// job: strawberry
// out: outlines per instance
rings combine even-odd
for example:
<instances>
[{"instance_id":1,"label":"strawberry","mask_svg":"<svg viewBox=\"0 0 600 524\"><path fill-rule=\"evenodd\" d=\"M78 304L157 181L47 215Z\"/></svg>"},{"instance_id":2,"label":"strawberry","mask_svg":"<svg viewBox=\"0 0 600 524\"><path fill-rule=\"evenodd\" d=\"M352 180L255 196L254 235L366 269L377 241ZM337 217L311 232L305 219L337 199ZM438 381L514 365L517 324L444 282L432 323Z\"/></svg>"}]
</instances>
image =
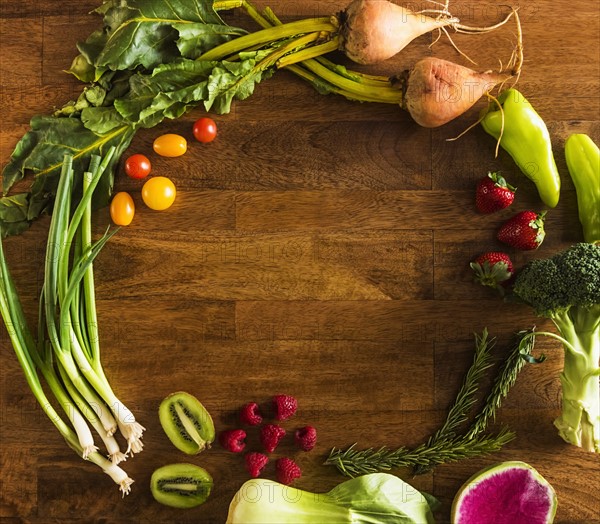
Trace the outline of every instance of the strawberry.
<instances>
[{"instance_id":1,"label":"strawberry","mask_svg":"<svg viewBox=\"0 0 600 524\"><path fill-rule=\"evenodd\" d=\"M219 441L222 446L229 451L236 453L242 452L246 445L245 440L246 436L246 432L240 429L236 429L232 430L227 430L220 433L219 437Z\"/></svg>"},{"instance_id":2,"label":"strawberry","mask_svg":"<svg viewBox=\"0 0 600 524\"><path fill-rule=\"evenodd\" d=\"M504 178L498 173L489 172L487 176L480 180L477 186L475 201L477 209L480 213L487 214L495 212L505 208L512 204L515 196L516 188L508 184Z\"/></svg>"},{"instance_id":3,"label":"strawberry","mask_svg":"<svg viewBox=\"0 0 600 524\"><path fill-rule=\"evenodd\" d=\"M260 440L263 445L265 450L270 453L274 451L283 437L285 436L286 432L283 428L277 425L273 424L267 424L261 428L260 435Z\"/></svg>"},{"instance_id":4,"label":"strawberry","mask_svg":"<svg viewBox=\"0 0 600 524\"><path fill-rule=\"evenodd\" d=\"M267 456L261 453L257 452L250 452L245 455L245 459L246 467L251 477L254 478L258 478L269 460Z\"/></svg>"},{"instance_id":5,"label":"strawberry","mask_svg":"<svg viewBox=\"0 0 600 524\"><path fill-rule=\"evenodd\" d=\"M543 242L545 235L544 225L545 215L545 211L539 214L529 210L518 213L503 224L498 231L497 236L498 240L514 248L522 250L533 250L539 247Z\"/></svg>"},{"instance_id":6,"label":"strawberry","mask_svg":"<svg viewBox=\"0 0 600 524\"><path fill-rule=\"evenodd\" d=\"M282 484L288 485L301 476L301 470L297 464L291 459L286 457L282 457L276 461L276 470L277 480Z\"/></svg>"},{"instance_id":7,"label":"strawberry","mask_svg":"<svg viewBox=\"0 0 600 524\"><path fill-rule=\"evenodd\" d=\"M311 426L306 426L301 428L300 428L295 431L295 442L298 447L304 451L308 451L312 450L315 446L317 441L317 433L315 428Z\"/></svg>"},{"instance_id":8,"label":"strawberry","mask_svg":"<svg viewBox=\"0 0 600 524\"><path fill-rule=\"evenodd\" d=\"M273 397L272 402L276 421L277 420L285 420L289 418L294 415L297 409L297 400L293 396L287 395L277 395Z\"/></svg>"},{"instance_id":9,"label":"strawberry","mask_svg":"<svg viewBox=\"0 0 600 524\"><path fill-rule=\"evenodd\" d=\"M260 412L260 408L256 402L250 402L242 407L240 414L240 419L243 424L251 425L253 426L261 424L263 418Z\"/></svg>"},{"instance_id":10,"label":"strawberry","mask_svg":"<svg viewBox=\"0 0 600 524\"><path fill-rule=\"evenodd\" d=\"M475 274L475 280L482 285L496 288L502 295L504 286L508 284L512 278L514 272L512 262L510 258L506 253L500 252L487 252L478 256L470 265Z\"/></svg>"}]
</instances>

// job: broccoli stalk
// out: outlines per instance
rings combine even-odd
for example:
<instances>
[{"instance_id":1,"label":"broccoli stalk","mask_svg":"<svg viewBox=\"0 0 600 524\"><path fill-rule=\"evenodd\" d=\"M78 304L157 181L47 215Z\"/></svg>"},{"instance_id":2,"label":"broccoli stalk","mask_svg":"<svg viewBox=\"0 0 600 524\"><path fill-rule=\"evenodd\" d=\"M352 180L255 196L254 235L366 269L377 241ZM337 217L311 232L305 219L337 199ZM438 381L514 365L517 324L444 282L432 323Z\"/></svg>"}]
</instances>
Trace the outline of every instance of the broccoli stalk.
<instances>
[{"instance_id":1,"label":"broccoli stalk","mask_svg":"<svg viewBox=\"0 0 600 524\"><path fill-rule=\"evenodd\" d=\"M563 370L560 377L562 386L562 412L555 422L561 437L567 442L591 452L600 452L600 261L600 246L595 244L579 243L549 258L530 262L517 276L513 288L513 293L517 298L533 307L537 314L553 321L560 335L549 334L562 341L565 352ZM547 334L542 332L535 332L532 336Z\"/></svg>"},{"instance_id":2,"label":"broccoli stalk","mask_svg":"<svg viewBox=\"0 0 600 524\"><path fill-rule=\"evenodd\" d=\"M569 345L565 344L564 368L561 377L563 395L562 402L562 413L555 423L561 437L566 441L593 452L600 452L600 395L599 390L598 363L600 359L600 332L597 320L600 316L600 308L592 308L596 310L596 322L595 326L586 327L586 323L581 324L567 315L557 315L552 319L557 327L561 335Z\"/></svg>"}]
</instances>

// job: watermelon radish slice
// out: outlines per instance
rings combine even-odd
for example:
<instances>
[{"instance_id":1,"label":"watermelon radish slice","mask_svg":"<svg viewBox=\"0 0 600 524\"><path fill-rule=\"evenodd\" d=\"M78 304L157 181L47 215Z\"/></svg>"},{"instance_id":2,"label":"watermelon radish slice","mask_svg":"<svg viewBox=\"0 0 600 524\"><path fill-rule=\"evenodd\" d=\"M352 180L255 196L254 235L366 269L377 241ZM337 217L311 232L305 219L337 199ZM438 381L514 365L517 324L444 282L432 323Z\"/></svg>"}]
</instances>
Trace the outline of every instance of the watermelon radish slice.
<instances>
[{"instance_id":1,"label":"watermelon radish slice","mask_svg":"<svg viewBox=\"0 0 600 524\"><path fill-rule=\"evenodd\" d=\"M557 498L553 488L531 465L518 461L511 461L498 464L478 472L463 485L455 497L452 507L452 524L548 524L553 522L557 506Z\"/></svg>"}]
</instances>

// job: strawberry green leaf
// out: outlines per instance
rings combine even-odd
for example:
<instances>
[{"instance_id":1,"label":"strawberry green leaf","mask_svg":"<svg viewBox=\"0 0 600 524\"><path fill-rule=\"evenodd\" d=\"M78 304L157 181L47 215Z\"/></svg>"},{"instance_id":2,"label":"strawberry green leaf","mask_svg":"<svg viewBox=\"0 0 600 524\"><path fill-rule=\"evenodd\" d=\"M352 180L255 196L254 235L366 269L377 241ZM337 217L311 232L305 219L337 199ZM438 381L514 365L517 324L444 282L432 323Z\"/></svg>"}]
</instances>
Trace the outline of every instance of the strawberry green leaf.
<instances>
[{"instance_id":1,"label":"strawberry green leaf","mask_svg":"<svg viewBox=\"0 0 600 524\"><path fill-rule=\"evenodd\" d=\"M505 262L497 262L491 265L486 259L482 264L475 262L471 262L470 266L474 273L474 280L483 286L495 288L502 296L504 294L504 290L501 284L509 280L512 276L507 263Z\"/></svg>"},{"instance_id":2,"label":"strawberry green leaf","mask_svg":"<svg viewBox=\"0 0 600 524\"><path fill-rule=\"evenodd\" d=\"M505 188L513 192L517 191L515 186L510 185L502 175L498 172L488 172L488 176L495 184L497 186L501 188Z\"/></svg>"}]
</instances>

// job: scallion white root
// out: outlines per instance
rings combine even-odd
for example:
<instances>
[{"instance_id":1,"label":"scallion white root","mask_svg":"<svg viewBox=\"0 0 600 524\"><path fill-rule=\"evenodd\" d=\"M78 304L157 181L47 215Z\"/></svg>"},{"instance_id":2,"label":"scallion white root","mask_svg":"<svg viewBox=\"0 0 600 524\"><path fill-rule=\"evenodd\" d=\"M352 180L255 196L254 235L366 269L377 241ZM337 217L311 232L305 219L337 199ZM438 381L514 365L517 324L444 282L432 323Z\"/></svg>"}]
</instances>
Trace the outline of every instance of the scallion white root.
<instances>
[{"instance_id":1,"label":"scallion white root","mask_svg":"<svg viewBox=\"0 0 600 524\"><path fill-rule=\"evenodd\" d=\"M105 473L110 476L117 485L119 485L119 488L123 496L129 494L131 490L131 486L134 482L122 468L115 464L107 460L102 457L103 461L99 464L102 468Z\"/></svg>"},{"instance_id":2,"label":"scallion white root","mask_svg":"<svg viewBox=\"0 0 600 524\"><path fill-rule=\"evenodd\" d=\"M118 423L120 431L127 441L128 446L127 453L132 455L140 453L143 449L142 435L145 430L146 429L134 420L125 421L119 418Z\"/></svg>"}]
</instances>

